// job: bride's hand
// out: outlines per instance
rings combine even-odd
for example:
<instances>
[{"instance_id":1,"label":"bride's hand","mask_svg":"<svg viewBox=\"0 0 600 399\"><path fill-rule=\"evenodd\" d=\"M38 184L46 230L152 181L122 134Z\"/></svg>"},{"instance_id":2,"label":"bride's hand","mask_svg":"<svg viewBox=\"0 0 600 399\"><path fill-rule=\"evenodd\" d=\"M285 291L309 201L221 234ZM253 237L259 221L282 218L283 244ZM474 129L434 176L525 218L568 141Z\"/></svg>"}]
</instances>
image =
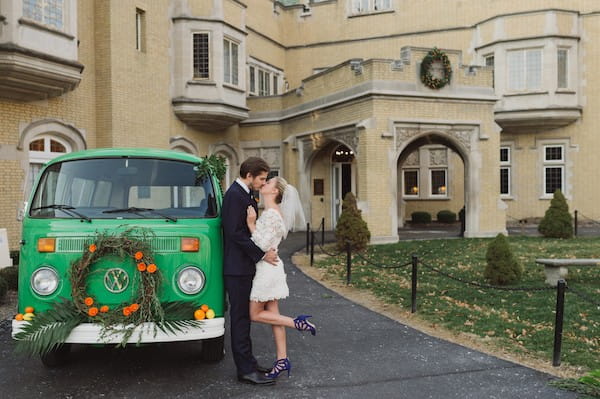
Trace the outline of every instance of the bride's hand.
<instances>
[{"instance_id":1,"label":"bride's hand","mask_svg":"<svg viewBox=\"0 0 600 399\"><path fill-rule=\"evenodd\" d=\"M257 218L257 215L255 210L253 206L249 205L247 209L247 223L249 227L250 227L254 226Z\"/></svg>"}]
</instances>

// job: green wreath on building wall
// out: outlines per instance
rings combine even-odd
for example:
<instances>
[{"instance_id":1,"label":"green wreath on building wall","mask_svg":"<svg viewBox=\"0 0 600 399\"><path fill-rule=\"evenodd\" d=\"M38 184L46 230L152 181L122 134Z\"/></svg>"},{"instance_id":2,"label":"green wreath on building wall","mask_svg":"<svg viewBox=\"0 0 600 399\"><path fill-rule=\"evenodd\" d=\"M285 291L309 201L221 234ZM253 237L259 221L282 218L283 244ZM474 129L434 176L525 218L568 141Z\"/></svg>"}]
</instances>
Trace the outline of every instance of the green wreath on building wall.
<instances>
[{"instance_id":1,"label":"green wreath on building wall","mask_svg":"<svg viewBox=\"0 0 600 399\"><path fill-rule=\"evenodd\" d=\"M450 83L452 72L451 64L446 54L442 51L434 47L423 59L421 63L420 73L420 77L423 84L432 89L439 89ZM443 69L443 75L440 79L433 76L431 72L431 67L433 63L438 61L441 62Z\"/></svg>"}]
</instances>

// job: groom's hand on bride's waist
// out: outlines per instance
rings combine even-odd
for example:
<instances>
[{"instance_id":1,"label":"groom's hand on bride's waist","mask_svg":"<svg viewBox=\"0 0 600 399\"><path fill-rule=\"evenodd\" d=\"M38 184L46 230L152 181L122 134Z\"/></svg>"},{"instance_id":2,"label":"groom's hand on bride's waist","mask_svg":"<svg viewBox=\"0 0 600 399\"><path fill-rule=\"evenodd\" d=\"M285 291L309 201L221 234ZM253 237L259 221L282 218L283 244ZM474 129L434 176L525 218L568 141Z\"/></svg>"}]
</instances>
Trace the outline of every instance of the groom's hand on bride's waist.
<instances>
[{"instance_id":1,"label":"groom's hand on bride's waist","mask_svg":"<svg viewBox=\"0 0 600 399\"><path fill-rule=\"evenodd\" d=\"M269 249L265 254L263 258L261 259L273 265L277 265L279 260L277 252L275 249Z\"/></svg>"}]
</instances>

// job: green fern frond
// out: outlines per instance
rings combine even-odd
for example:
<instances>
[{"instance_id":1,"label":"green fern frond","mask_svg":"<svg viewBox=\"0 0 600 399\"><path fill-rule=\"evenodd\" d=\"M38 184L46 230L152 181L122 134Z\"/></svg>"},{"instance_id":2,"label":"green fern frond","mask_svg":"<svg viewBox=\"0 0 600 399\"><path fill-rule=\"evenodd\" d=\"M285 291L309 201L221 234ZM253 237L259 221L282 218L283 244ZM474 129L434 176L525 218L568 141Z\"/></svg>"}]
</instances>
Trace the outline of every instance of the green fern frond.
<instances>
[{"instance_id":1,"label":"green fern frond","mask_svg":"<svg viewBox=\"0 0 600 399\"><path fill-rule=\"evenodd\" d=\"M65 342L72 330L79 324L84 321L84 318L70 301L62 300L55 303L52 308L36 317L23 327L22 331L15 335L15 339L18 341L15 348L16 352L32 355L43 355L49 352Z\"/></svg>"},{"instance_id":2,"label":"green fern frond","mask_svg":"<svg viewBox=\"0 0 600 399\"><path fill-rule=\"evenodd\" d=\"M165 302L161 304L164 312L164 321L179 320L188 320L193 319L194 312L200 307L199 303L178 301L172 302Z\"/></svg>"}]
</instances>

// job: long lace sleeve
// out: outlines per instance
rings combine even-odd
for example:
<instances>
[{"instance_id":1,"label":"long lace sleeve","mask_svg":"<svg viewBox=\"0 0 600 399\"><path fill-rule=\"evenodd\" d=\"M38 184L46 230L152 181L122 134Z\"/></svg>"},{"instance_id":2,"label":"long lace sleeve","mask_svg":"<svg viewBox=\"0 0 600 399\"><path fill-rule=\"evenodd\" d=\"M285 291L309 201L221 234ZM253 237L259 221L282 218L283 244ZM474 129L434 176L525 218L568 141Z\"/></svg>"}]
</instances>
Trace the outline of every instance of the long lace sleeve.
<instances>
[{"instance_id":1,"label":"long lace sleeve","mask_svg":"<svg viewBox=\"0 0 600 399\"><path fill-rule=\"evenodd\" d=\"M277 248L283 236L283 223L276 211L271 210L269 211L265 211L256 222L256 229L251 237L252 240L261 250L266 251L272 248Z\"/></svg>"}]
</instances>

